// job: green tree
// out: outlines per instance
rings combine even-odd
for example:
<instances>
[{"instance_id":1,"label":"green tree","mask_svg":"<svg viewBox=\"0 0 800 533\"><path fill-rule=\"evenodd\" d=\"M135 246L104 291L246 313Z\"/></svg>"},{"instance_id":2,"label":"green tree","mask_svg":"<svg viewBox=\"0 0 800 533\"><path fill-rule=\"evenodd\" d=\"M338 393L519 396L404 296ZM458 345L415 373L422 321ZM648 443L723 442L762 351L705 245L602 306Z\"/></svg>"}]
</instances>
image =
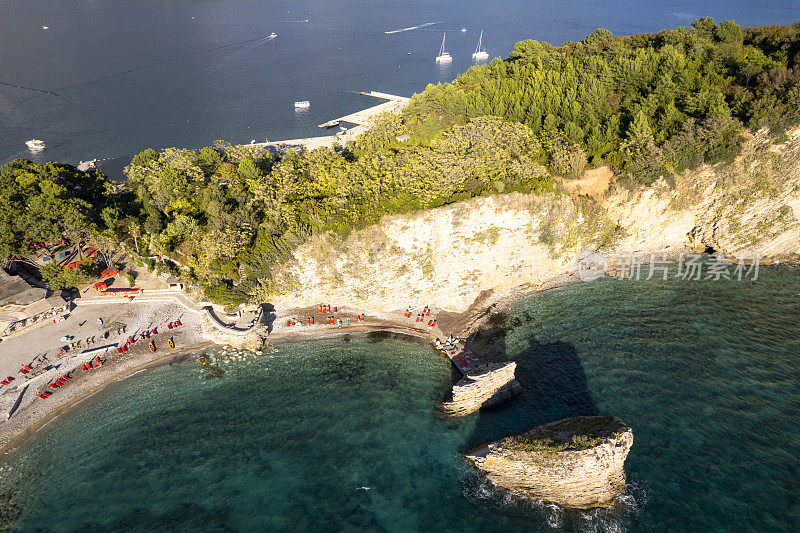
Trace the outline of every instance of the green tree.
<instances>
[{"instance_id":1,"label":"green tree","mask_svg":"<svg viewBox=\"0 0 800 533\"><path fill-rule=\"evenodd\" d=\"M627 132L627 136L629 144L634 150L640 150L654 144L653 141L653 134L647 117L644 112L641 110L634 115L634 120L630 125Z\"/></svg>"},{"instance_id":2,"label":"green tree","mask_svg":"<svg viewBox=\"0 0 800 533\"><path fill-rule=\"evenodd\" d=\"M58 290L77 287L88 282L89 278L86 267L83 265L63 269L56 261L50 261L40 268L40 274L48 289L53 290Z\"/></svg>"}]
</instances>

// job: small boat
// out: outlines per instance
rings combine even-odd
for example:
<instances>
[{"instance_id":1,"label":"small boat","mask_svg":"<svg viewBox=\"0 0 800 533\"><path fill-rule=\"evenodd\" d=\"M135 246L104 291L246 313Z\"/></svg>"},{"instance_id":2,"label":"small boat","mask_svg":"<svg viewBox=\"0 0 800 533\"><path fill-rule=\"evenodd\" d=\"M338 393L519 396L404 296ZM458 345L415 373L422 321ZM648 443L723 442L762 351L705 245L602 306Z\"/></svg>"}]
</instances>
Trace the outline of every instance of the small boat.
<instances>
[{"instance_id":1,"label":"small boat","mask_svg":"<svg viewBox=\"0 0 800 533\"><path fill-rule=\"evenodd\" d=\"M437 63L448 63L452 61L451 55L445 49L445 42L446 34L443 34L443 40L440 48L439 55L437 55L436 60Z\"/></svg>"},{"instance_id":2,"label":"small boat","mask_svg":"<svg viewBox=\"0 0 800 533\"><path fill-rule=\"evenodd\" d=\"M467 28L463 27L461 28L461 32L466 32L467 30Z\"/></svg>"},{"instance_id":3,"label":"small boat","mask_svg":"<svg viewBox=\"0 0 800 533\"><path fill-rule=\"evenodd\" d=\"M475 51L472 55L473 60L483 60L488 59L489 55L482 47L482 36L483 30L481 30L478 43Z\"/></svg>"},{"instance_id":4,"label":"small boat","mask_svg":"<svg viewBox=\"0 0 800 533\"><path fill-rule=\"evenodd\" d=\"M32 139L24 143L32 150L43 150L45 147L45 142L41 140L37 139Z\"/></svg>"},{"instance_id":5,"label":"small boat","mask_svg":"<svg viewBox=\"0 0 800 533\"><path fill-rule=\"evenodd\" d=\"M310 101L295 101L294 104L295 109L305 109L310 107Z\"/></svg>"},{"instance_id":6,"label":"small boat","mask_svg":"<svg viewBox=\"0 0 800 533\"><path fill-rule=\"evenodd\" d=\"M43 24L42 29L44 30L48 30L49 28L49 26L44 26Z\"/></svg>"},{"instance_id":7,"label":"small boat","mask_svg":"<svg viewBox=\"0 0 800 533\"><path fill-rule=\"evenodd\" d=\"M340 125L341 121L337 119L336 119L329 121L318 126L321 128L332 128Z\"/></svg>"},{"instance_id":8,"label":"small boat","mask_svg":"<svg viewBox=\"0 0 800 533\"><path fill-rule=\"evenodd\" d=\"M272 38L278 37L277 36L277 34L273 32L274 33L271 33L269 37Z\"/></svg>"}]
</instances>

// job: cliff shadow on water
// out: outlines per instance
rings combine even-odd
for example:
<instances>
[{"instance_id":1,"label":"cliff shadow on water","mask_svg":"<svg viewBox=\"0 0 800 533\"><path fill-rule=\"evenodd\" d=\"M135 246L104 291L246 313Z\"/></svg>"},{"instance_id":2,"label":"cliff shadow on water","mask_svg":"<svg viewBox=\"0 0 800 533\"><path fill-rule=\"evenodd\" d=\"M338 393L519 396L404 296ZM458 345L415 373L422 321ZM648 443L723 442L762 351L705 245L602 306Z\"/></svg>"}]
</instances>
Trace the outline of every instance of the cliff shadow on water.
<instances>
[{"instance_id":1,"label":"cliff shadow on water","mask_svg":"<svg viewBox=\"0 0 800 533\"><path fill-rule=\"evenodd\" d=\"M574 344L560 341L545 343L538 342L534 335L528 334L532 327L532 317L523 316L511 316L501 312L492 316L485 325L467 339L467 346L484 361L491 362L516 361L516 378L522 387L522 392L510 401L493 407L483 409L477 413L478 420L464 444L465 450L486 442L521 433L546 423L576 416L587 416L600 414L589 389L586 375ZM509 344L513 331L522 328L521 335L512 335L522 339L521 343Z\"/></svg>"}]
</instances>

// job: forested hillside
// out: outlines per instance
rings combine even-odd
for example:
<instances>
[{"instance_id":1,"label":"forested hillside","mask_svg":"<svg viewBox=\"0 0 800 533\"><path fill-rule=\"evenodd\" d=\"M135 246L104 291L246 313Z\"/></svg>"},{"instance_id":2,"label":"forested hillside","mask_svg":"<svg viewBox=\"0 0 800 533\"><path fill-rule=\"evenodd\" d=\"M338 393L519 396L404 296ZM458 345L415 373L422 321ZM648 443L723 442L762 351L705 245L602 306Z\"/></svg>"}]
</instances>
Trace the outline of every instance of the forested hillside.
<instances>
[{"instance_id":1,"label":"forested hillside","mask_svg":"<svg viewBox=\"0 0 800 533\"><path fill-rule=\"evenodd\" d=\"M800 122L800 25L742 28L730 20L717 25L711 18L701 18L688 27L625 37L615 36L601 28L581 41L554 46L532 40L519 42L506 60L494 59L491 64L473 67L449 84L429 85L423 93L416 96L406 110L406 121L417 133L427 136L479 116L494 115L529 126L545 147L548 167L558 174L577 174L586 165L608 164L632 179L648 184L668 170L682 171L704 162L728 161L739 152L742 128L770 127L778 136L789 126Z\"/></svg>"},{"instance_id":2,"label":"forested hillside","mask_svg":"<svg viewBox=\"0 0 800 533\"><path fill-rule=\"evenodd\" d=\"M729 21L718 25L706 17L685 28L621 38L600 29L582 41L556 47L534 41L519 42L508 59L474 67L450 84L433 85L412 99L403 116L383 116L372 129L347 146L283 155L221 143L199 150L175 149L143 151L125 169L128 180L122 188L111 188L98 172L83 174L68 166L14 161L0 170L0 248L0 254L25 253L29 244L53 240L62 235L76 236L105 249L120 247L145 264L152 255L169 258L172 269L204 289L206 296L224 304L266 300L274 292L273 267L290 257L293 250L313 235L331 230L341 234L378 222L383 215L430 208L478 196L513 191L537 193L556 190L550 175L577 175L588 165L609 164L630 184L650 184L659 177L707 163L731 160L739 151L745 128L769 127L779 141L785 129L800 122L800 24L744 29Z\"/></svg>"},{"instance_id":3,"label":"forested hillside","mask_svg":"<svg viewBox=\"0 0 800 533\"><path fill-rule=\"evenodd\" d=\"M16 160L0 167L0 245L0 257L28 252L30 245L43 242L54 242L66 237L77 237L85 233L98 234L98 228L103 226L102 211L108 200L108 183L105 176L99 171L81 172L72 166L55 163L41 165L23 160ZM114 212L113 208L105 213Z\"/></svg>"},{"instance_id":4,"label":"forested hillside","mask_svg":"<svg viewBox=\"0 0 800 533\"><path fill-rule=\"evenodd\" d=\"M331 230L341 233L378 222L384 214L429 208L483 194L510 191L533 192L551 190L552 185L544 167L536 163L540 145L527 127L493 118L481 118L450 130L432 142L399 142L396 138L404 131L399 116L389 115L344 149L323 148L299 154L292 152L274 159L267 153L222 145L197 151L169 149L160 153L149 151L139 154L127 169L129 187L136 193L141 211L139 254L149 252L169 256L189 268L211 298L231 304L254 298L265 298L271 289L270 270L276 263L290 257L291 251L313 234Z\"/></svg>"}]
</instances>

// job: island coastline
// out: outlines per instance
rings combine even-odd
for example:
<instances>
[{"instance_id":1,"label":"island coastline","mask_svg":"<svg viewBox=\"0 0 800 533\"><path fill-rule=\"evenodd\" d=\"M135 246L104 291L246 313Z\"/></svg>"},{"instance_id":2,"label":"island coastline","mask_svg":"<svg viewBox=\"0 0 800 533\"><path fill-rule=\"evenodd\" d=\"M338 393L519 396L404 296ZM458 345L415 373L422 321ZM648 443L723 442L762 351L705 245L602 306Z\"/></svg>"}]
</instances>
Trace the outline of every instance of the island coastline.
<instances>
[{"instance_id":1,"label":"island coastline","mask_svg":"<svg viewBox=\"0 0 800 533\"><path fill-rule=\"evenodd\" d=\"M48 399L48 408L23 409L2 424L7 426L0 431L0 464L12 459L17 451L22 447L42 429L79 405L86 399L143 370L148 370L167 365L201 354L206 350L223 347L221 343L209 341L209 336L185 335L191 339L183 342L178 350L155 356L144 350L140 350L132 357L114 361L103 370L102 379L83 380L79 383L73 384L64 391ZM441 329L459 338L467 339L494 317L501 315L510 307L521 300L539 292L556 289L579 281L573 276L560 275L537 287L530 284L524 284L513 290L500 292L486 291L463 312L440 312ZM316 329L312 331L282 329L269 334L264 338L265 347L276 346L289 342L314 341L351 335L368 335L378 333L385 333L427 341L432 344L438 338L433 330L422 329L403 322L401 311L397 310L395 319L387 313L367 317L368 322L352 324L343 328ZM288 309L275 314L275 322L285 321L287 317L300 316L310 309Z\"/></svg>"}]
</instances>

